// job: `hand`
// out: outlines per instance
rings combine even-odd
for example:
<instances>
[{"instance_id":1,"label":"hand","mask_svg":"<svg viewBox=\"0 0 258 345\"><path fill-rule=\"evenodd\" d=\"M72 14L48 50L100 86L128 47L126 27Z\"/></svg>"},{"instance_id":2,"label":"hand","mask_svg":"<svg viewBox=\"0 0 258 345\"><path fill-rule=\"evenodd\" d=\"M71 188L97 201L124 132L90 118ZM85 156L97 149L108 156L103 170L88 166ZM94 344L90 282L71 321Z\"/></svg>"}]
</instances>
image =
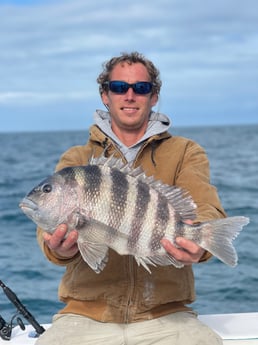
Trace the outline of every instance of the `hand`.
<instances>
[{"instance_id":1,"label":"hand","mask_svg":"<svg viewBox=\"0 0 258 345\"><path fill-rule=\"evenodd\" d=\"M195 243L182 237L177 237L176 239L176 243L178 247L174 246L169 240L165 239L165 238L161 240L161 243L165 250L170 254L177 260L181 262L185 265L190 265L194 263L198 263L203 255L205 251L204 249L199 246ZM185 223L191 225L194 223L190 220L186 220Z\"/></svg>"},{"instance_id":2,"label":"hand","mask_svg":"<svg viewBox=\"0 0 258 345\"><path fill-rule=\"evenodd\" d=\"M78 251L77 238L78 240L78 233L76 230L72 230L68 235L66 238L67 229L67 225L63 224L62 224L57 227L57 228L53 234L50 234L45 232L43 235L44 240L48 247L60 256L66 258L70 258L74 256Z\"/></svg>"},{"instance_id":3,"label":"hand","mask_svg":"<svg viewBox=\"0 0 258 345\"><path fill-rule=\"evenodd\" d=\"M199 246L195 243L182 237L177 237L176 239L176 243L179 247L179 248L174 246L169 240L165 239L165 238L160 241L162 245L168 253L172 255L175 259L181 262L185 265L190 265L194 263L198 263L203 255L205 251L204 249Z\"/></svg>"}]
</instances>

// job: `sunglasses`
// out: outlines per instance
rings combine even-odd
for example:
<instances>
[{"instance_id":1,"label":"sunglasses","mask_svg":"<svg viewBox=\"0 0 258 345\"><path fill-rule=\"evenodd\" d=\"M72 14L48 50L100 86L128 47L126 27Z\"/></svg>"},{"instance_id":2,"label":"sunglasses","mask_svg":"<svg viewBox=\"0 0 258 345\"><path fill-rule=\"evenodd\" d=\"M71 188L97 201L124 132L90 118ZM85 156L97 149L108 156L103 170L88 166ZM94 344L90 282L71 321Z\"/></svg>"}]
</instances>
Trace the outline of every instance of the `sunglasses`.
<instances>
[{"instance_id":1,"label":"sunglasses","mask_svg":"<svg viewBox=\"0 0 258 345\"><path fill-rule=\"evenodd\" d=\"M128 83L123 81L108 81L103 84L103 85L107 85L110 91L117 94L125 94L129 89L131 87L136 94L144 95L150 93L152 89L152 85L153 86L151 82L138 82L131 84Z\"/></svg>"}]
</instances>

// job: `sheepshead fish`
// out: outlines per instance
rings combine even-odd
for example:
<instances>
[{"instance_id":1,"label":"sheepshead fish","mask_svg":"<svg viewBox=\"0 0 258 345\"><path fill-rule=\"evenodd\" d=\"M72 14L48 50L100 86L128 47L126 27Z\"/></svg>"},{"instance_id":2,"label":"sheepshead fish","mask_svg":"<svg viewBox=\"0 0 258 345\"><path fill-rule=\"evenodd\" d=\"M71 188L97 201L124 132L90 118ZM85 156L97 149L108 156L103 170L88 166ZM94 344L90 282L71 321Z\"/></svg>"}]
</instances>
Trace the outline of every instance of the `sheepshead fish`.
<instances>
[{"instance_id":1,"label":"sheepshead fish","mask_svg":"<svg viewBox=\"0 0 258 345\"><path fill-rule=\"evenodd\" d=\"M162 238L166 238L175 243L175 237L182 236L193 241L203 248L207 250L226 264L234 267L237 263L237 255L232 242L242 229L249 222L248 218L239 216L213 220L193 225L186 224L185 220L196 219L196 206L190 195L180 188L163 184L152 177L147 177L140 168L134 169L113 157L108 158L93 158L86 166L67 167L55 173L36 186L20 203L21 210L40 227L49 233L53 233L59 224L64 223L68 225L68 232L74 229L79 230L78 247L85 262L97 273L103 270L108 260L108 249L111 248L121 255L133 255L138 264L150 272L149 265L173 265L179 268L184 265L165 251L160 242Z\"/></svg>"}]
</instances>

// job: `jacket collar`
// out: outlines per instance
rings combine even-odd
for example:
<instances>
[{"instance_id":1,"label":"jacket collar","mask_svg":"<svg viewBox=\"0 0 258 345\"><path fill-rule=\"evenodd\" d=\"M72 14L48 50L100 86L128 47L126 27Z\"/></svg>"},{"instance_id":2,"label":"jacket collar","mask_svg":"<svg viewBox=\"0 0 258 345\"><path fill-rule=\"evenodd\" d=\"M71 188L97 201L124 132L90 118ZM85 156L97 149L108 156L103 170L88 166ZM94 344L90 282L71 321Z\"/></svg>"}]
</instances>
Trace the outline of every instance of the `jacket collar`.
<instances>
[{"instance_id":1,"label":"jacket collar","mask_svg":"<svg viewBox=\"0 0 258 345\"><path fill-rule=\"evenodd\" d=\"M122 152L115 142L103 132L101 130L97 125L91 125L89 132L90 135L89 140L93 143L97 144L97 145L102 147L105 156L115 155L120 157L120 158L124 159L128 162L134 161L138 153L143 149L149 145L151 146L152 152L152 157L154 157L154 151L158 145L159 141L170 138L172 136L169 132L165 132L158 134L152 136L145 140L133 154L133 156L127 155Z\"/></svg>"}]
</instances>

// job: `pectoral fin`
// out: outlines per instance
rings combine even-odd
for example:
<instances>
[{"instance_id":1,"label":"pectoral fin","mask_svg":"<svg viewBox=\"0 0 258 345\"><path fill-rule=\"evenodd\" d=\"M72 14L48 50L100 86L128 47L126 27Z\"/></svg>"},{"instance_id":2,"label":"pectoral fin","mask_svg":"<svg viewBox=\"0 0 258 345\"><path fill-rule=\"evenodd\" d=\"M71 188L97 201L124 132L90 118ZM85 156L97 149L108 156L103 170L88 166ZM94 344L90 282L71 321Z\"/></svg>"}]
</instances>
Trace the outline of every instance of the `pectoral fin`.
<instances>
[{"instance_id":1,"label":"pectoral fin","mask_svg":"<svg viewBox=\"0 0 258 345\"><path fill-rule=\"evenodd\" d=\"M97 243L88 241L82 241L78 240L78 247L82 256L84 260L96 273L100 273L104 268L105 267L107 262L108 262L108 248L109 247L104 244Z\"/></svg>"}]
</instances>

